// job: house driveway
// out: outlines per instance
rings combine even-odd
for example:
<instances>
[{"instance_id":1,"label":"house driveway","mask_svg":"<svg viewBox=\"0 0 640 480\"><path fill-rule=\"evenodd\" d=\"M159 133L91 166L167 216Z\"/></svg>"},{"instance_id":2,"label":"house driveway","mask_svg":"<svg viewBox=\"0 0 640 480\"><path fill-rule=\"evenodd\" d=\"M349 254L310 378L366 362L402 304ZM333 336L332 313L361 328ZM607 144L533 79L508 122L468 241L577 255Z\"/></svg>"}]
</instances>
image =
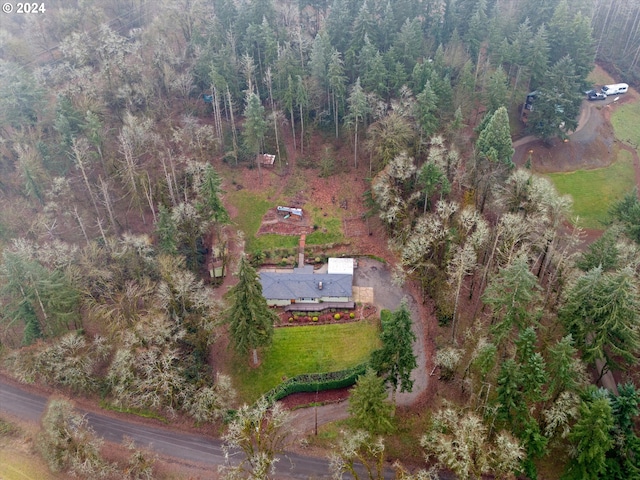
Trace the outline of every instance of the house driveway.
<instances>
[{"instance_id":1,"label":"house driveway","mask_svg":"<svg viewBox=\"0 0 640 480\"><path fill-rule=\"evenodd\" d=\"M394 310L398 308L403 298L407 298L413 321L413 330L416 336L414 347L418 367L411 373L414 381L413 391L409 393L397 393L396 402L398 406L410 406L426 391L428 384L428 376L426 364L426 334L416 301L411 294L400 287L393 285L391 281L392 275L388 265L373 259L365 258L358 258L358 267L354 272L354 285L357 291L366 292L373 297L373 303L379 310L383 309ZM302 408L294 411L294 428L298 435L305 435L314 431L316 418L319 425L348 418L348 400L339 403L326 405L315 408Z\"/></svg>"},{"instance_id":2,"label":"house driveway","mask_svg":"<svg viewBox=\"0 0 640 480\"><path fill-rule=\"evenodd\" d=\"M418 305L412 295L401 287L396 286L391 282L392 276L390 267L386 264L370 258L359 258L358 267L354 272L354 287L370 287L373 291L373 302L379 310L386 309L394 311L398 308L403 298L407 298L413 321L413 331L416 336L416 341L413 346L418 366L412 373L412 378L414 382L413 391L409 393L397 393L396 400L398 405L407 406L413 404L417 399L427 388L428 378L426 363L426 341L424 327L419 315Z\"/></svg>"}]
</instances>

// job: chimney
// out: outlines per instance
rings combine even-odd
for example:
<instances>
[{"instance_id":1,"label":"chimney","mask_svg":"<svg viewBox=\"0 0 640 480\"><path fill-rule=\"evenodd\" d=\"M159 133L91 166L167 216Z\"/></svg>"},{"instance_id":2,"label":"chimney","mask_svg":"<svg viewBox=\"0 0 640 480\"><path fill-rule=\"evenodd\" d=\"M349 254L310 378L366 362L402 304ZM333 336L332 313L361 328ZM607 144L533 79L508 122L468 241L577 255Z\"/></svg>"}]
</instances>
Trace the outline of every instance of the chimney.
<instances>
[{"instance_id":1,"label":"chimney","mask_svg":"<svg viewBox=\"0 0 640 480\"><path fill-rule=\"evenodd\" d=\"M322 281L319 281L318 284L318 289L321 290L323 289L323 285Z\"/></svg>"}]
</instances>

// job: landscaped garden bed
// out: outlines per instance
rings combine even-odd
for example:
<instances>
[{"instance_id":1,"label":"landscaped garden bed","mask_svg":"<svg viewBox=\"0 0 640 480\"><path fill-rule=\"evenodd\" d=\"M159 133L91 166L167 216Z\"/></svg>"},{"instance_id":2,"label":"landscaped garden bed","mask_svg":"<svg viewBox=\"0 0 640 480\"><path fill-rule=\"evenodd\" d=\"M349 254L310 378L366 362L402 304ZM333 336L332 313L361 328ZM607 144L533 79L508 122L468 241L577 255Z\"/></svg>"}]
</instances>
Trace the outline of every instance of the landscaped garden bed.
<instances>
[{"instance_id":1,"label":"landscaped garden bed","mask_svg":"<svg viewBox=\"0 0 640 480\"><path fill-rule=\"evenodd\" d=\"M368 318L375 314L377 310L375 306L367 304L365 305L359 305L354 309L330 309L322 311L312 312L306 312L284 311L278 313L279 321L275 326L285 327L288 326L311 325L317 325L336 324L353 322Z\"/></svg>"}]
</instances>

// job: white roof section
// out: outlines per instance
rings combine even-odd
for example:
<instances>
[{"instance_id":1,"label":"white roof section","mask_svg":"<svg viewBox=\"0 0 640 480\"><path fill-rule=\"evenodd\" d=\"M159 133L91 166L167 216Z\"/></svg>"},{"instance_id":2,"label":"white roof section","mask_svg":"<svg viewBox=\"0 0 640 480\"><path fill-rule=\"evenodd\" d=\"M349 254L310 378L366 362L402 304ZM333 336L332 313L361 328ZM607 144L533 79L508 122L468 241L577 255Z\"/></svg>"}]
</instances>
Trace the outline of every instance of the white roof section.
<instances>
[{"instance_id":1,"label":"white roof section","mask_svg":"<svg viewBox=\"0 0 640 480\"><path fill-rule=\"evenodd\" d=\"M327 274L344 274L353 275L354 271L354 258L328 258L328 267Z\"/></svg>"}]
</instances>

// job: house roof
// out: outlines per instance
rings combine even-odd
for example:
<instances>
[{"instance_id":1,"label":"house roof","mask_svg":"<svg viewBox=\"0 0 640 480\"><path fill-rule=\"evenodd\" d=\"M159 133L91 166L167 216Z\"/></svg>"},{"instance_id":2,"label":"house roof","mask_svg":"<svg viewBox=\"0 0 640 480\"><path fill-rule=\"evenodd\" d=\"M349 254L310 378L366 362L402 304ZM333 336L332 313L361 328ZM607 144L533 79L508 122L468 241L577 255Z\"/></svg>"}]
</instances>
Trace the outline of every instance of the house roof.
<instances>
[{"instance_id":1,"label":"house roof","mask_svg":"<svg viewBox=\"0 0 640 480\"><path fill-rule=\"evenodd\" d=\"M327 273L332 274L346 274L353 275L354 267L354 258L328 258L328 266Z\"/></svg>"},{"instance_id":2,"label":"house roof","mask_svg":"<svg viewBox=\"0 0 640 480\"><path fill-rule=\"evenodd\" d=\"M288 300L304 298L335 297L352 297L352 275L342 274L327 274L299 273L294 271L294 273L286 273L264 272L260 272L260 280L262 287L263 295L266 299L281 300ZM322 289L318 288L321 281L322 283Z\"/></svg>"}]
</instances>

